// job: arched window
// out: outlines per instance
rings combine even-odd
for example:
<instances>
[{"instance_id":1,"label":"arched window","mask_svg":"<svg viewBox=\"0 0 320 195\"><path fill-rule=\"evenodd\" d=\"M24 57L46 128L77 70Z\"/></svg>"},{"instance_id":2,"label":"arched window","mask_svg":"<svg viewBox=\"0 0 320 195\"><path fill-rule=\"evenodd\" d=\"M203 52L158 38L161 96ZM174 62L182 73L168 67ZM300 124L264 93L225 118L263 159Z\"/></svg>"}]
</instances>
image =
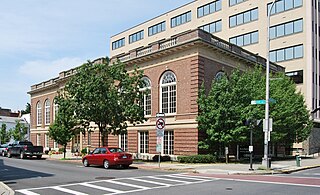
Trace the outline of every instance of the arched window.
<instances>
[{"instance_id":1,"label":"arched window","mask_svg":"<svg viewBox=\"0 0 320 195\"><path fill-rule=\"evenodd\" d=\"M39 101L36 106L37 114L36 113L37 118L36 116L37 122L37 126L40 126L42 123L42 110L41 106L40 101Z\"/></svg>"},{"instance_id":2,"label":"arched window","mask_svg":"<svg viewBox=\"0 0 320 195\"><path fill-rule=\"evenodd\" d=\"M176 77L173 72L169 71L167 72L165 72L160 81L160 97L160 108L161 112L166 113L176 113Z\"/></svg>"},{"instance_id":3,"label":"arched window","mask_svg":"<svg viewBox=\"0 0 320 195\"><path fill-rule=\"evenodd\" d=\"M46 125L50 124L50 101L48 98L45 102L45 123Z\"/></svg>"},{"instance_id":4,"label":"arched window","mask_svg":"<svg viewBox=\"0 0 320 195\"><path fill-rule=\"evenodd\" d=\"M222 77L226 74L222 71L218 71L220 72L217 72L214 79L216 80L214 81L218 81L222 79Z\"/></svg>"},{"instance_id":5,"label":"arched window","mask_svg":"<svg viewBox=\"0 0 320 195\"><path fill-rule=\"evenodd\" d=\"M58 105L55 100L53 103L53 120L55 120L56 115L58 112Z\"/></svg>"},{"instance_id":6,"label":"arched window","mask_svg":"<svg viewBox=\"0 0 320 195\"><path fill-rule=\"evenodd\" d=\"M144 115L151 115L151 82L149 78L145 77L142 78L144 85L140 90L143 94L143 98L141 102L140 101L140 105L144 110Z\"/></svg>"}]
</instances>

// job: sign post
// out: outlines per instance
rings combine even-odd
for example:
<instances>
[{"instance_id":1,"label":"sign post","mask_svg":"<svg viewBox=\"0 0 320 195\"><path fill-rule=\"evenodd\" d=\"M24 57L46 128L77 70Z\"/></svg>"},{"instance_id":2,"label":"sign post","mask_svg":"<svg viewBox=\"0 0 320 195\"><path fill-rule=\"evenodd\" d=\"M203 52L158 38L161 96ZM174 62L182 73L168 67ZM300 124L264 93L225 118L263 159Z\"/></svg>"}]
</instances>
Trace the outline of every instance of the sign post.
<instances>
[{"instance_id":1,"label":"sign post","mask_svg":"<svg viewBox=\"0 0 320 195\"><path fill-rule=\"evenodd\" d=\"M156 116L157 120L156 121L156 129L157 139L156 152L160 153L159 154L158 160L159 166L160 169L160 163L162 148L164 134L165 124L165 114L163 113L157 113Z\"/></svg>"}]
</instances>

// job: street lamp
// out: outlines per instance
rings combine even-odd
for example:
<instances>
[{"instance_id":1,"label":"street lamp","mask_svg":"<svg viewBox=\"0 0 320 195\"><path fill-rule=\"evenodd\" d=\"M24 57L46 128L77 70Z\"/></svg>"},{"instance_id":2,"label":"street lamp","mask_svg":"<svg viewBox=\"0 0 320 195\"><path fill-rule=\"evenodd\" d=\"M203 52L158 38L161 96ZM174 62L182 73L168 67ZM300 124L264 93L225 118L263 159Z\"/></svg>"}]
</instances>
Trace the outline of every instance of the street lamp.
<instances>
[{"instance_id":1,"label":"street lamp","mask_svg":"<svg viewBox=\"0 0 320 195\"><path fill-rule=\"evenodd\" d=\"M267 31L267 53L266 72L266 95L265 114L265 129L263 130L264 132L264 155L262 159L262 165L266 167L269 169L271 165L270 160L268 156L268 137L270 128L269 119L269 82L270 62L270 19L271 11L276 1L277 0L273 0L269 10L267 10L268 12Z\"/></svg>"}]
</instances>

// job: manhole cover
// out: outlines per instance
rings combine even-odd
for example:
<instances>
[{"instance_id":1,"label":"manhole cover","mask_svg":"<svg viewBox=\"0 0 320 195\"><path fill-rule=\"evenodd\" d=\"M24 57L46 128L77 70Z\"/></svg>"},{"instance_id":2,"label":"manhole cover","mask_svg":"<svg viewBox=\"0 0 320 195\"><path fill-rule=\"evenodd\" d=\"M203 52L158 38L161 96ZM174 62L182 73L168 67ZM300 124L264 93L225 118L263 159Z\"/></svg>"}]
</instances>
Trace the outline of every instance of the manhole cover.
<instances>
[{"instance_id":1,"label":"manhole cover","mask_svg":"<svg viewBox=\"0 0 320 195\"><path fill-rule=\"evenodd\" d=\"M115 177L97 177L94 179L101 180L106 180L115 179Z\"/></svg>"}]
</instances>

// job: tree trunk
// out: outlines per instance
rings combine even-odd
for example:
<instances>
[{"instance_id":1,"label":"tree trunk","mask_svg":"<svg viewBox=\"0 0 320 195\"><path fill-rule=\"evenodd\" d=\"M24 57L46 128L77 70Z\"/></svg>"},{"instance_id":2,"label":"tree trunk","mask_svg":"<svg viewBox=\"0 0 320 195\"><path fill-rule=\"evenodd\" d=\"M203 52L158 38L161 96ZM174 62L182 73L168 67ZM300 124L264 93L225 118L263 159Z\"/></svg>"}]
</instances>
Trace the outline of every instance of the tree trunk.
<instances>
[{"instance_id":1,"label":"tree trunk","mask_svg":"<svg viewBox=\"0 0 320 195\"><path fill-rule=\"evenodd\" d=\"M66 157L66 145L64 145L64 152L63 150L64 154L64 160Z\"/></svg>"}]
</instances>

